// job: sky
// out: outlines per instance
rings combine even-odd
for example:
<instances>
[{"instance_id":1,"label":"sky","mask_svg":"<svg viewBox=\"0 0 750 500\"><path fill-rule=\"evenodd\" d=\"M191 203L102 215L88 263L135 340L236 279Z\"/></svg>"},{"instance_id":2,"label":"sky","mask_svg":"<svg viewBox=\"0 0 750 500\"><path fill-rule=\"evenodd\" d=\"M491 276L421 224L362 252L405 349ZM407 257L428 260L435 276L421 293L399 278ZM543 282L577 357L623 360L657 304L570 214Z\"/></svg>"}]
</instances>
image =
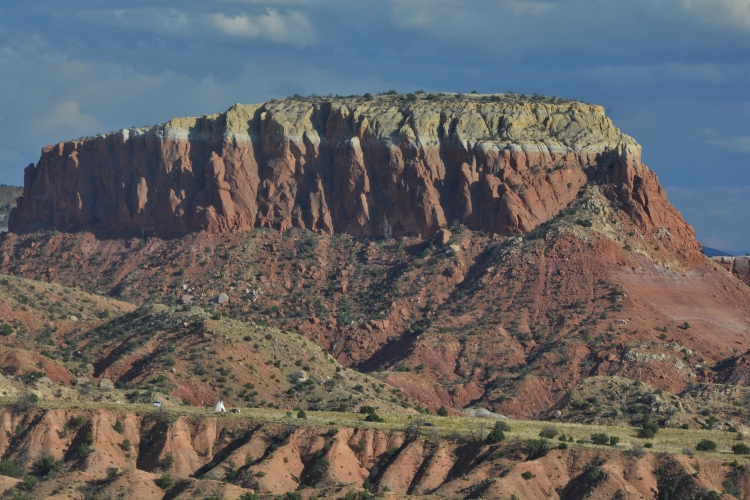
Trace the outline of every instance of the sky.
<instances>
[{"instance_id":1,"label":"sky","mask_svg":"<svg viewBox=\"0 0 750 500\"><path fill-rule=\"evenodd\" d=\"M234 103L253 103L296 94L357 94L396 91L537 93L601 104L617 126L643 145L643 161L658 174L672 202L694 226L703 245L731 251L750 251L750 0L378 0L163 0L157 1L41 0L29 2L3 2L0 24L0 183L22 185L24 166L37 161L43 145L133 126L153 125L177 116L194 116L224 111Z\"/></svg>"}]
</instances>

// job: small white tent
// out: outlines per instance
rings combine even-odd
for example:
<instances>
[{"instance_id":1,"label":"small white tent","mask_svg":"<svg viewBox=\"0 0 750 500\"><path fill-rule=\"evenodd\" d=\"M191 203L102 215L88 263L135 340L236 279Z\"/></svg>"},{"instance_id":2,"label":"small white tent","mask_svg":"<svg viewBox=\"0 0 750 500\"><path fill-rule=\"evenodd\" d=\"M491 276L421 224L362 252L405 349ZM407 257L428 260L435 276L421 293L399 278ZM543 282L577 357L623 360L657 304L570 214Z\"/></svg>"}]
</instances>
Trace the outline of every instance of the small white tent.
<instances>
[{"instance_id":1,"label":"small white tent","mask_svg":"<svg viewBox=\"0 0 750 500\"><path fill-rule=\"evenodd\" d=\"M221 399L219 399L214 408L214 412L219 413L226 413L226 410Z\"/></svg>"}]
</instances>

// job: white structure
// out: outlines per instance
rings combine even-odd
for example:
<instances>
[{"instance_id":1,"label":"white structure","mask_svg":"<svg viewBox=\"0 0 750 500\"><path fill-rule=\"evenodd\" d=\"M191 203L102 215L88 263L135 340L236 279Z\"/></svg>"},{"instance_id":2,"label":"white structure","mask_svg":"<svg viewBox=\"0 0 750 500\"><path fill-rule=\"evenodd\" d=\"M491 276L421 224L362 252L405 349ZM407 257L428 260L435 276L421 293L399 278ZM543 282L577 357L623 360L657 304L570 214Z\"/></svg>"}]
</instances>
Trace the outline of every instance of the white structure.
<instances>
[{"instance_id":1,"label":"white structure","mask_svg":"<svg viewBox=\"0 0 750 500\"><path fill-rule=\"evenodd\" d=\"M227 412L223 404L223 402L220 398L215 406L213 411L217 413L225 413Z\"/></svg>"}]
</instances>

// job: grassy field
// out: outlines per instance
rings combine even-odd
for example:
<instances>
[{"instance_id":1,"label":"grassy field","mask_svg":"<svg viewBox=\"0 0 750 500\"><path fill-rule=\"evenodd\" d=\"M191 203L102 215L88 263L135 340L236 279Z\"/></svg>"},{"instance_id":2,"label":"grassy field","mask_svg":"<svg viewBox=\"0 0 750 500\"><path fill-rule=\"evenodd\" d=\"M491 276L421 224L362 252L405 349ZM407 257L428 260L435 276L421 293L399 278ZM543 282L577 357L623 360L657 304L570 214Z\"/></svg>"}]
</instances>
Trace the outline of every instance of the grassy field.
<instances>
[{"instance_id":1,"label":"grassy field","mask_svg":"<svg viewBox=\"0 0 750 500\"><path fill-rule=\"evenodd\" d=\"M306 411L306 419L296 418L296 412L264 408L241 408L241 413L216 414L207 409L193 406L172 406L159 409L147 404L128 404L56 401L42 400L36 405L43 409L96 410L108 410L120 412L134 412L142 414L163 412L171 416L190 415L204 415L211 418L223 418L270 423L291 423L298 426L321 427L335 426L392 430L403 430L418 417L422 421L421 432L427 436L455 437L486 436L494 424L494 420L469 417L442 417L434 415L383 415L384 422L377 423L364 421L365 415L354 413ZM581 446L613 449L608 446L597 446L590 442L592 433L602 433L620 438L616 450L628 450L637 445L652 444L651 452L682 453L687 449L706 457L729 459L749 462L750 457L733 455L731 447L739 442L737 433L712 430L691 430L668 428L660 429L654 438L647 440L637 437L638 429L626 426L585 425L581 424L523 420L508 420L511 430L505 433L507 439L536 439L543 428L552 426L560 433L587 442L579 443L569 443L569 446ZM718 443L716 452L696 452L695 447L704 438ZM15 398L0 398L0 406L15 403ZM557 444L557 439L553 439L551 444Z\"/></svg>"}]
</instances>

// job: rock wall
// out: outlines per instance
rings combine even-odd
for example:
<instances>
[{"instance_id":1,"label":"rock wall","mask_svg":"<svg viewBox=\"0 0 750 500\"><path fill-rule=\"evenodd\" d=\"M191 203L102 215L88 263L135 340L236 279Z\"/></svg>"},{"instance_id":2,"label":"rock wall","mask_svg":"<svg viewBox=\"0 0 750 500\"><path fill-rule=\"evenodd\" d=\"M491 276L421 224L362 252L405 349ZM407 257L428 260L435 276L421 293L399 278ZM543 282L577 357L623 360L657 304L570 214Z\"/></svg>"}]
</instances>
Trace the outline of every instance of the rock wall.
<instances>
[{"instance_id":1,"label":"rock wall","mask_svg":"<svg viewBox=\"0 0 750 500\"><path fill-rule=\"evenodd\" d=\"M551 218L576 198L580 188L589 181L607 184L638 222L648 229L662 229L692 238L692 231L669 203L654 174L640 163L640 145L617 129L598 106L555 99L524 99L513 96L453 96L429 99L423 95L411 100L402 97L283 99L259 105L235 105L223 114L175 120L149 128L130 129L45 147L38 164L26 167L23 200L11 216L10 229L20 231L53 226L64 231L89 230L119 233L184 233L199 230L219 232L258 227L286 228L301 227L325 233L344 232L356 235L434 234L439 228L458 222L474 229L503 234L523 234Z\"/></svg>"},{"instance_id":2,"label":"rock wall","mask_svg":"<svg viewBox=\"0 0 750 500\"><path fill-rule=\"evenodd\" d=\"M17 187L0 185L0 231L6 230L8 223L8 217L10 212L16 205L16 200L22 193L22 189Z\"/></svg>"}]
</instances>

